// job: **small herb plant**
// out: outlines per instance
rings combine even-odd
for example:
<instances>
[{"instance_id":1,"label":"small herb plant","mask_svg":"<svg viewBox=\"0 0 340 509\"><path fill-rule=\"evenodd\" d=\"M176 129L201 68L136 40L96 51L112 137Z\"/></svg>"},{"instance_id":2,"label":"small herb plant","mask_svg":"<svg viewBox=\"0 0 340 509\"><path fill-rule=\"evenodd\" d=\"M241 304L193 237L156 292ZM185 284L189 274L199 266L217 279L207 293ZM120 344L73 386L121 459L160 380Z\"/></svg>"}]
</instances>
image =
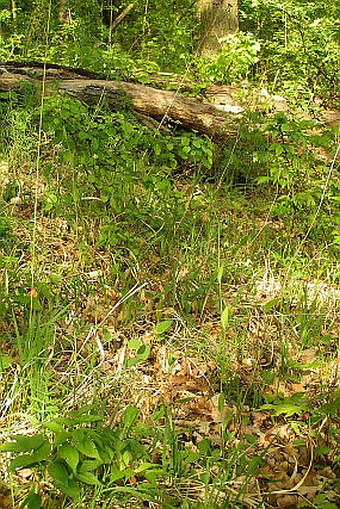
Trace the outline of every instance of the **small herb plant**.
<instances>
[{"instance_id":1,"label":"small herb plant","mask_svg":"<svg viewBox=\"0 0 340 509\"><path fill-rule=\"evenodd\" d=\"M103 417L100 409L95 405L88 405L71 412L66 416L56 418L52 421L43 423L40 432L32 436L18 435L12 436L10 441L0 446L0 451L5 451L16 456L9 462L9 470L28 468L34 469L41 481L47 473L55 488L59 490L70 499L77 500L81 497L83 484L108 489L118 485L122 486L129 484L129 480L135 476L140 476L152 484L157 477L162 477L163 473L159 465L154 465L151 461L148 452L141 442L133 438L133 433L138 417L138 409L131 405L126 408L119 425L112 428L103 426L102 421ZM41 507L41 498L38 492L33 489L27 497L21 507Z\"/></svg>"}]
</instances>

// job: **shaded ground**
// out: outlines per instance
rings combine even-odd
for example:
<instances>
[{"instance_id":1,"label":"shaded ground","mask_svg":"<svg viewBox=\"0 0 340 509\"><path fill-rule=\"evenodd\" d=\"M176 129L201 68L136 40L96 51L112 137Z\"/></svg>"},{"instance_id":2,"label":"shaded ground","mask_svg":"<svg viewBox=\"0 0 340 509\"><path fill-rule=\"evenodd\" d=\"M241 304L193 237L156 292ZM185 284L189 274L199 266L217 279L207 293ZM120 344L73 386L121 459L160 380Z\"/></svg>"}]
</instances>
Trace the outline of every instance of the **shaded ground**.
<instances>
[{"instance_id":1,"label":"shaded ground","mask_svg":"<svg viewBox=\"0 0 340 509\"><path fill-rule=\"evenodd\" d=\"M185 475L162 488L165 492L183 494L192 504L206 500L205 490L210 486L210 499L220 508L226 493L235 501L235 507L290 507L336 507L340 504L338 432L339 374L339 289L336 285L337 268L324 245L303 245L292 229L279 219L269 219L261 198L246 193L216 194L213 205L220 216L220 230L207 237L201 229L193 240L188 237L171 255L173 262L164 263L156 250L138 258L126 251L125 270L117 274L113 270L115 253L98 248L95 243L100 220L89 215L72 224L63 217L53 217L47 212L40 214L44 183L22 170L19 193L3 202L1 249L1 384L0 388L2 441L12 433L32 431L40 420L100 398L107 401L106 416L117 420L124 406L133 403L138 407L141 422L152 424L152 415L164 405L178 434L179 449L197 453L199 443L208 438L210 448L228 456L237 465L223 485L219 485L216 463L200 468L200 461L190 461ZM213 186L206 184L197 190L197 214L202 225L211 222L209 198ZM13 481L18 491L35 477L30 468L14 474ZM6 161L2 161L1 179L6 190L11 180ZM161 462L162 444L155 444L152 455L154 463ZM181 182L176 189L188 194L188 203L194 199L188 184ZM12 507L5 487L0 499L1 507ZM9 483L3 456L1 471L4 486ZM31 327L29 308L39 320L39 327ZM37 199L39 213L34 220L34 195ZM164 332L158 332L156 324L167 322ZM39 356L45 360L42 367L33 365ZM208 475L208 481L199 483L200 474ZM286 248L295 254L285 256Z\"/></svg>"}]
</instances>

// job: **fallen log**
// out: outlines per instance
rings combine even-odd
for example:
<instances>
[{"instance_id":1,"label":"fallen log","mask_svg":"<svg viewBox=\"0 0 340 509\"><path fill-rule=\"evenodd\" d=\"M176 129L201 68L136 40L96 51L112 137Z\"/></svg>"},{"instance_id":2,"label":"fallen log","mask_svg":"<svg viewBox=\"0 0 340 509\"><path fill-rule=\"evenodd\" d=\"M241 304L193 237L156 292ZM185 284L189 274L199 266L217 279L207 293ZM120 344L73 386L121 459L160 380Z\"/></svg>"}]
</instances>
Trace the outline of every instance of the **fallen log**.
<instances>
[{"instance_id":1,"label":"fallen log","mask_svg":"<svg viewBox=\"0 0 340 509\"><path fill-rule=\"evenodd\" d=\"M137 113L142 122L143 117L154 119L161 125L165 123L179 125L186 129L209 135L214 138L221 139L229 137L236 133L239 122L238 115L228 112L222 111L210 103L172 91L165 90L137 83L97 78L95 74L85 71L56 65L36 63L18 62L0 64L0 92L20 91L23 83L45 83L45 89L47 93L52 93L56 90L67 93L79 100L92 106L100 104L104 100L114 112L128 102L131 111Z\"/></svg>"}]
</instances>

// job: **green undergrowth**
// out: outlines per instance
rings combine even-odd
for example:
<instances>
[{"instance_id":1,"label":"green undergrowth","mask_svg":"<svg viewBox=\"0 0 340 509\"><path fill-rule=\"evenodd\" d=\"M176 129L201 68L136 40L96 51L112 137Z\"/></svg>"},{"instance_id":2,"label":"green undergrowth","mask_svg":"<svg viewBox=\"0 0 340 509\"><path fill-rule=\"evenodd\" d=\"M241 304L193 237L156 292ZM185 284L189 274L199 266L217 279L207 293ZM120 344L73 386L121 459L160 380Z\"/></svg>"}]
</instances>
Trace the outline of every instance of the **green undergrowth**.
<instances>
[{"instance_id":1,"label":"green undergrowth","mask_svg":"<svg viewBox=\"0 0 340 509\"><path fill-rule=\"evenodd\" d=\"M131 112L128 97L120 97L112 113L103 100L93 109L46 86L44 98L31 84L0 95L0 507L29 509L150 507L162 509L299 508L336 509L339 505L339 305L340 299L339 128L327 129L313 119L328 119L325 109L337 109L339 94L339 3L313 0L243 0L238 3L239 32L225 36L214 55L199 55L200 26L193 0L170 1L118 0L14 1L0 0L0 60L48 62L91 70L103 78L138 82L206 98L213 84L244 109L237 134L218 142L162 120L158 128L145 127Z\"/></svg>"},{"instance_id":2,"label":"green undergrowth","mask_svg":"<svg viewBox=\"0 0 340 509\"><path fill-rule=\"evenodd\" d=\"M305 440L293 444L298 456L308 440L315 444L316 467L338 468L339 456L331 450L339 442L336 429L339 398L337 379L339 296L339 180L331 162L336 149L336 134L290 116L289 112L266 116L250 112L237 136L217 148L210 139L175 128L172 136L141 126L127 108L111 114L104 105L94 111L65 96L45 98L39 132L40 109L34 90L27 89L2 108L0 177L1 181L0 213L0 371L4 446L8 458L2 464L12 487L13 506L27 507L81 507L85 500L89 507L127 507L134 504L157 504L161 507L263 507L268 499L252 490L254 479L259 479L271 446L270 440L260 447L250 425L262 411L267 427L287 425ZM209 398L202 388L205 405L194 421L181 425L180 414L190 400L197 403L192 389L171 401L171 384L200 385L195 365L208 366L201 377L207 382ZM212 396L217 396L216 409L205 428L198 426ZM335 507L326 487L320 489L314 507ZM36 472L23 484L17 474L22 467ZM176 373L193 357L193 365L177 380ZM164 394L157 385L170 380ZM168 367L158 375L162 361Z\"/></svg>"}]
</instances>

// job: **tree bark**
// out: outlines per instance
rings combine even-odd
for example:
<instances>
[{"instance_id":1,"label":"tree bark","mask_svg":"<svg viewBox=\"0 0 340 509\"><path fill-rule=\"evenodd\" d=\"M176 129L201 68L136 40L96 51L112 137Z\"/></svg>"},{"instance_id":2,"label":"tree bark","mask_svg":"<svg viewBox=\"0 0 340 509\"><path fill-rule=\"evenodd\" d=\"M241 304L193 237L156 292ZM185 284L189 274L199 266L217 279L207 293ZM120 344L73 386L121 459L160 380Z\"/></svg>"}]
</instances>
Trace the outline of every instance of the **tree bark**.
<instances>
[{"instance_id":1,"label":"tree bark","mask_svg":"<svg viewBox=\"0 0 340 509\"><path fill-rule=\"evenodd\" d=\"M223 39L225 36L238 30L238 0L198 0L197 9L200 22L200 35L199 52L203 55L211 55L217 52L217 50L223 47Z\"/></svg>"},{"instance_id":2,"label":"tree bark","mask_svg":"<svg viewBox=\"0 0 340 509\"><path fill-rule=\"evenodd\" d=\"M66 24L70 22L70 15L68 5L68 1L66 0L58 0L58 20L60 25L62 25Z\"/></svg>"},{"instance_id":3,"label":"tree bark","mask_svg":"<svg viewBox=\"0 0 340 509\"><path fill-rule=\"evenodd\" d=\"M56 65L48 65L45 70L43 64L19 63L9 63L0 65L0 92L20 92L22 85L26 82L34 84L41 82L44 76L46 80L45 87L46 93L65 92L83 102L92 106L100 104L104 99L113 111L128 107L134 112L140 115L139 118L148 117L162 123L179 125L186 129L206 134L220 140L236 133L239 122L237 115L223 111L209 103L174 92L130 82L95 79L93 74L86 71L67 68Z\"/></svg>"}]
</instances>

